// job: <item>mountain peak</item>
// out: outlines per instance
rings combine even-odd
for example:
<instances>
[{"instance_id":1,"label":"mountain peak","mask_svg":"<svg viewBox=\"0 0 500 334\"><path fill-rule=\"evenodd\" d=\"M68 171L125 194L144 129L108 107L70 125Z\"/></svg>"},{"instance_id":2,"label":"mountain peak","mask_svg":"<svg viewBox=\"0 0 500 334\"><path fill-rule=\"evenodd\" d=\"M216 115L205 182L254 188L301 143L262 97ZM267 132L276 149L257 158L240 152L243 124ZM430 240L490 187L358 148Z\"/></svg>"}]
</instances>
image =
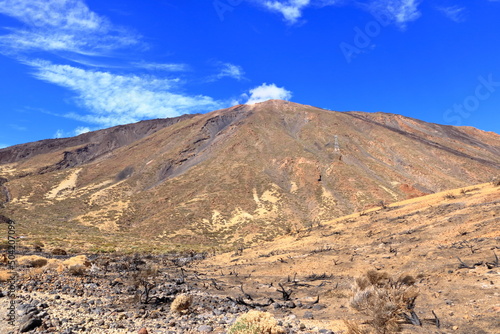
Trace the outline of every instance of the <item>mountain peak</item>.
<instances>
[{"instance_id":1,"label":"mountain peak","mask_svg":"<svg viewBox=\"0 0 500 334\"><path fill-rule=\"evenodd\" d=\"M26 222L27 230L23 234L56 235L70 223L76 233L96 233L111 231L126 242L134 237L151 238L156 243L182 244L186 247L204 245L257 243L313 221L325 221L378 205L382 201L388 203L449 189L485 182L498 172L500 165L500 149L499 136L476 130L432 124L397 115L364 113L340 113L282 100L270 100L252 105L239 105L205 114L190 115L168 120L154 120L97 131L74 138L30 143L0 150L0 203L13 215L9 218ZM45 228L28 228L31 221Z\"/></svg>"}]
</instances>

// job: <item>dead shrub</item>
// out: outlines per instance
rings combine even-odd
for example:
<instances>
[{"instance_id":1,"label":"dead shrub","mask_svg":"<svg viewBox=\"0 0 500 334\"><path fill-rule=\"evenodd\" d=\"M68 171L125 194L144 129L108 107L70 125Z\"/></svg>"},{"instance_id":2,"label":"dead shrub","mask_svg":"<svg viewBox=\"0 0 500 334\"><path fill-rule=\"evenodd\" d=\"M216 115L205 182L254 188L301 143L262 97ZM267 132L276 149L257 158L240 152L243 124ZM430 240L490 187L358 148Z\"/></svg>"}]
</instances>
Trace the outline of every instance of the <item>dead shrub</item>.
<instances>
[{"instance_id":1,"label":"dead shrub","mask_svg":"<svg viewBox=\"0 0 500 334\"><path fill-rule=\"evenodd\" d=\"M353 288L354 295L351 301L351 307L357 311L369 317L368 324L372 326L377 333L394 333L399 331L401 322L409 322L420 326L420 321L414 311L415 301L419 293L417 288L414 285L416 280L411 276L407 275L394 279L384 272L378 272L373 270L366 273L366 275L357 279ZM362 333L351 327L351 333Z\"/></svg>"},{"instance_id":2,"label":"dead shrub","mask_svg":"<svg viewBox=\"0 0 500 334\"><path fill-rule=\"evenodd\" d=\"M48 262L49 261L45 258L40 256L34 255L30 255L32 256L23 256L19 257L17 261L19 265L23 266L39 268L45 266Z\"/></svg>"},{"instance_id":3,"label":"dead shrub","mask_svg":"<svg viewBox=\"0 0 500 334\"><path fill-rule=\"evenodd\" d=\"M184 313L188 312L192 304L193 300L192 296L187 294L181 294L176 296L170 307L171 311L177 313Z\"/></svg>"},{"instance_id":4,"label":"dead shrub","mask_svg":"<svg viewBox=\"0 0 500 334\"><path fill-rule=\"evenodd\" d=\"M347 334L370 334L370 331L366 329L361 328L359 324L357 322L348 320L344 320L344 324L346 325L347 329Z\"/></svg>"},{"instance_id":5,"label":"dead shrub","mask_svg":"<svg viewBox=\"0 0 500 334\"><path fill-rule=\"evenodd\" d=\"M451 200L456 198L456 197L453 193L449 192L450 193L446 193L443 197L445 199Z\"/></svg>"},{"instance_id":6,"label":"dead shrub","mask_svg":"<svg viewBox=\"0 0 500 334\"><path fill-rule=\"evenodd\" d=\"M42 250L45 246L41 241L34 241L32 245L35 252L41 252Z\"/></svg>"},{"instance_id":7,"label":"dead shrub","mask_svg":"<svg viewBox=\"0 0 500 334\"><path fill-rule=\"evenodd\" d=\"M492 178L491 183L494 186L500 186L500 176L496 176Z\"/></svg>"},{"instance_id":8,"label":"dead shrub","mask_svg":"<svg viewBox=\"0 0 500 334\"><path fill-rule=\"evenodd\" d=\"M86 272L88 268L85 266L81 264L76 264L68 267L68 272L73 275L78 276L83 276Z\"/></svg>"},{"instance_id":9,"label":"dead shrub","mask_svg":"<svg viewBox=\"0 0 500 334\"><path fill-rule=\"evenodd\" d=\"M228 332L228 334L280 334L285 333L284 329L278 325L277 320L269 313L260 311L252 310L245 314L241 315L231 327Z\"/></svg>"},{"instance_id":10,"label":"dead shrub","mask_svg":"<svg viewBox=\"0 0 500 334\"><path fill-rule=\"evenodd\" d=\"M64 265L68 267L72 265L80 264L86 267L90 267L91 265L91 263L85 255L79 255L70 258L64 261L63 262Z\"/></svg>"},{"instance_id":11,"label":"dead shrub","mask_svg":"<svg viewBox=\"0 0 500 334\"><path fill-rule=\"evenodd\" d=\"M56 249L52 249L51 254L56 255L67 255L67 252L64 250L60 248L54 248Z\"/></svg>"},{"instance_id":12,"label":"dead shrub","mask_svg":"<svg viewBox=\"0 0 500 334\"><path fill-rule=\"evenodd\" d=\"M157 286L158 272L158 268L153 265L148 265L139 268L132 274L132 284L135 290L136 298L138 301L147 304L150 302L153 297L150 296L153 289Z\"/></svg>"},{"instance_id":13,"label":"dead shrub","mask_svg":"<svg viewBox=\"0 0 500 334\"><path fill-rule=\"evenodd\" d=\"M46 270L55 270L60 273L63 271L64 267L61 260L55 259L49 259L47 265L43 268Z\"/></svg>"},{"instance_id":14,"label":"dead shrub","mask_svg":"<svg viewBox=\"0 0 500 334\"><path fill-rule=\"evenodd\" d=\"M73 275L80 276L85 274L87 270L91 265L90 261L89 261L85 255L80 255L68 259L62 262L63 265L67 268L69 273Z\"/></svg>"}]
</instances>

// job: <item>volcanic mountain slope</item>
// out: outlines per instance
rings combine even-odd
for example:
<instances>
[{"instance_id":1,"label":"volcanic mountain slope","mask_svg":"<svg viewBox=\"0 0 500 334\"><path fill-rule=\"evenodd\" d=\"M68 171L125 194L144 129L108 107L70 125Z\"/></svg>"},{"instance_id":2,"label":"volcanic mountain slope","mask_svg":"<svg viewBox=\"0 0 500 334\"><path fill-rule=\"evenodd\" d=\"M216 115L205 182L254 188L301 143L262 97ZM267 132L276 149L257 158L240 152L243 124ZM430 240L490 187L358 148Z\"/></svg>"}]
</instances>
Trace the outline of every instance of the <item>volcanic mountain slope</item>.
<instances>
[{"instance_id":1,"label":"volcanic mountain slope","mask_svg":"<svg viewBox=\"0 0 500 334\"><path fill-rule=\"evenodd\" d=\"M18 233L55 245L71 245L77 249L111 250L134 247L146 250L182 247L198 247L235 246L267 240L318 221L323 221L375 206L381 201L393 202L430 193L487 181L500 170L500 136L472 128L437 125L397 115L380 113L336 112L279 100L271 100L253 105L242 105L201 115L192 115L172 120L159 120L156 129L133 135L138 124L120 127L123 139L119 145L108 145L90 132L84 141L80 137L17 146L0 150L0 174L5 203L3 214L18 222Z\"/></svg>"}]
</instances>

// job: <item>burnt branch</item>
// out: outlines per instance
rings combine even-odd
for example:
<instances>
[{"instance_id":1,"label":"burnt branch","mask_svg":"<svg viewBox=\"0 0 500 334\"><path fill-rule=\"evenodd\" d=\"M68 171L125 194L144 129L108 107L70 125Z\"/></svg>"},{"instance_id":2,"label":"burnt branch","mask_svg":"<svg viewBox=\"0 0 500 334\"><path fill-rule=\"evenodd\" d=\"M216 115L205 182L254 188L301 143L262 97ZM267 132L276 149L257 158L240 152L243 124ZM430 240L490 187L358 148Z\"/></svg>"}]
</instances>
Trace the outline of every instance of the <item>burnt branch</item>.
<instances>
[{"instance_id":1,"label":"burnt branch","mask_svg":"<svg viewBox=\"0 0 500 334\"><path fill-rule=\"evenodd\" d=\"M432 312L433 316L434 314L434 319L436 327L439 328L441 327L441 324L439 319L433 309Z\"/></svg>"},{"instance_id":2,"label":"burnt branch","mask_svg":"<svg viewBox=\"0 0 500 334\"><path fill-rule=\"evenodd\" d=\"M276 290L281 293L282 293L282 297L284 301L289 301L290 299L290 297L293 292L291 289L287 291L283 286L281 283L279 283L280 289Z\"/></svg>"},{"instance_id":3,"label":"burnt branch","mask_svg":"<svg viewBox=\"0 0 500 334\"><path fill-rule=\"evenodd\" d=\"M460 263L459 265L459 269L463 269L464 268L468 269L472 269L476 268L474 266L470 266L465 263L458 257L456 258L458 259Z\"/></svg>"},{"instance_id":4,"label":"burnt branch","mask_svg":"<svg viewBox=\"0 0 500 334\"><path fill-rule=\"evenodd\" d=\"M403 313L404 316L407 321L412 324L416 326L422 326L422 322L421 321L418 317L416 313L413 310L412 312L411 310L410 315L408 315L405 313Z\"/></svg>"},{"instance_id":5,"label":"burnt branch","mask_svg":"<svg viewBox=\"0 0 500 334\"><path fill-rule=\"evenodd\" d=\"M243 288L243 284L241 284L240 287L240 289L243 294L243 295L246 299L253 300L253 298L249 294L245 292Z\"/></svg>"},{"instance_id":6,"label":"burnt branch","mask_svg":"<svg viewBox=\"0 0 500 334\"><path fill-rule=\"evenodd\" d=\"M270 297L266 303L250 302L245 301L242 296L239 296L234 299L230 297L227 297L227 299L237 304L245 306L252 308L261 307L265 307L269 306L274 303L274 300L271 298Z\"/></svg>"}]
</instances>

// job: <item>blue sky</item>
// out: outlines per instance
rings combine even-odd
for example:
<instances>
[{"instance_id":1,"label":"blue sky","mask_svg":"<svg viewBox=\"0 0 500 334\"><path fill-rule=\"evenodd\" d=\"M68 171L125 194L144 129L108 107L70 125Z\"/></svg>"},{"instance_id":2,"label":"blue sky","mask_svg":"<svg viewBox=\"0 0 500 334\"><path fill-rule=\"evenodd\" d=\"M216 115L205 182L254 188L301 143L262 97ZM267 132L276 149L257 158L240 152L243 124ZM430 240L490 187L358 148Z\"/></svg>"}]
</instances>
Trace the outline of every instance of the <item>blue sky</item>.
<instances>
[{"instance_id":1,"label":"blue sky","mask_svg":"<svg viewBox=\"0 0 500 334\"><path fill-rule=\"evenodd\" d=\"M44 139L73 136L91 130L153 118L172 117L187 113L206 112L240 103L252 103L272 98L279 98L338 111L380 111L399 114L435 123L472 126L488 131L500 132L500 0L459 1L445 0L206 0L151 0L142 2L127 0L0 0L0 100L1 120L0 147Z\"/></svg>"}]
</instances>

